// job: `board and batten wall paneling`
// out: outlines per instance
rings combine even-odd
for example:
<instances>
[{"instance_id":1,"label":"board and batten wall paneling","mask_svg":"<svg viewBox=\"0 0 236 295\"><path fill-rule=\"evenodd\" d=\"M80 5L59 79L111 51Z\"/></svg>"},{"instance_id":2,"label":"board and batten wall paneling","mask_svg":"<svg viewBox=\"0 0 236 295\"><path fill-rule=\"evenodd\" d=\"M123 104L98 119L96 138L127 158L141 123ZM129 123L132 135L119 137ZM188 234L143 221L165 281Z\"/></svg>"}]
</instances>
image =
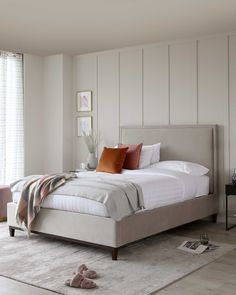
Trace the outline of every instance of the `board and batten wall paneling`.
<instances>
[{"instance_id":1,"label":"board and batten wall paneling","mask_svg":"<svg viewBox=\"0 0 236 295\"><path fill-rule=\"evenodd\" d=\"M96 55L82 55L74 57L74 97L73 101L74 119L74 131L73 129L75 143L74 144L74 168L79 168L79 164L86 161L88 155L88 151L86 146L82 137L77 137L77 117L82 116L92 116L92 126L96 133L97 131L97 59ZM83 91L86 90L92 90L92 112L77 112L76 97L76 91Z\"/></svg>"},{"instance_id":2,"label":"board and batten wall paneling","mask_svg":"<svg viewBox=\"0 0 236 295\"><path fill-rule=\"evenodd\" d=\"M142 116L143 109L142 94L142 48L135 49L137 48L125 50L120 52L120 126L131 125L142 125L143 121Z\"/></svg>"},{"instance_id":3,"label":"board and batten wall paneling","mask_svg":"<svg viewBox=\"0 0 236 295\"><path fill-rule=\"evenodd\" d=\"M146 125L187 124L217 124L219 128L218 147L220 206L222 213L224 206L224 184L229 181L229 173L236 165L236 135L234 131L236 123L236 34L223 35L204 37L197 40L189 40L152 44L131 48L114 50L101 53L97 53L74 57L74 91L92 89L95 106L97 102L96 95L98 90L98 106L94 108L93 115L99 120L96 128L100 130L106 144L111 145L116 142L120 126L129 125L137 126ZM82 141L76 137L75 164L78 168L78 163L85 160L88 153ZM79 116L76 111L73 116Z\"/></svg>"},{"instance_id":4,"label":"board and batten wall paneling","mask_svg":"<svg viewBox=\"0 0 236 295\"><path fill-rule=\"evenodd\" d=\"M101 143L99 147L99 151L103 145L112 147L116 145L119 141L119 52L110 52L112 53L103 54L98 56L98 129L101 136Z\"/></svg>"},{"instance_id":5,"label":"board and batten wall paneling","mask_svg":"<svg viewBox=\"0 0 236 295\"><path fill-rule=\"evenodd\" d=\"M163 44L165 45L154 46L143 49L143 92L144 108L143 112L144 118L144 125L164 125L169 123L169 105L168 76L168 44Z\"/></svg>"},{"instance_id":6,"label":"board and batten wall paneling","mask_svg":"<svg viewBox=\"0 0 236 295\"><path fill-rule=\"evenodd\" d=\"M170 112L170 124L197 124L197 69L196 46L196 41L192 41L190 42L182 43L178 43L170 45Z\"/></svg>"},{"instance_id":7,"label":"board and batten wall paneling","mask_svg":"<svg viewBox=\"0 0 236 295\"><path fill-rule=\"evenodd\" d=\"M213 37L199 40L198 45L198 104L199 108L198 112L199 116L199 124L219 124L218 133L218 144L219 186L221 197L220 205L222 210L224 206L224 185L228 180L229 161L228 140L228 45L227 36L221 36L217 37Z\"/></svg>"}]
</instances>

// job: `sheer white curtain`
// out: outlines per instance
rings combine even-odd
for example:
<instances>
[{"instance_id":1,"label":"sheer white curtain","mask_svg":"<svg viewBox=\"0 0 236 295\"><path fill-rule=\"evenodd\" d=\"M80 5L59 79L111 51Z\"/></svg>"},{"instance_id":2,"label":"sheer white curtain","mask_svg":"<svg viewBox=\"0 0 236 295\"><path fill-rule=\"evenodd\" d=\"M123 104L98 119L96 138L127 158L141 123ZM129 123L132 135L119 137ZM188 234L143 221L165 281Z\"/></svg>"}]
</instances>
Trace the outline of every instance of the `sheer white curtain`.
<instances>
[{"instance_id":1,"label":"sheer white curtain","mask_svg":"<svg viewBox=\"0 0 236 295\"><path fill-rule=\"evenodd\" d=\"M0 51L0 184L7 184L23 176L24 172L24 145L23 112L23 56L20 54L16 54Z\"/></svg>"}]
</instances>

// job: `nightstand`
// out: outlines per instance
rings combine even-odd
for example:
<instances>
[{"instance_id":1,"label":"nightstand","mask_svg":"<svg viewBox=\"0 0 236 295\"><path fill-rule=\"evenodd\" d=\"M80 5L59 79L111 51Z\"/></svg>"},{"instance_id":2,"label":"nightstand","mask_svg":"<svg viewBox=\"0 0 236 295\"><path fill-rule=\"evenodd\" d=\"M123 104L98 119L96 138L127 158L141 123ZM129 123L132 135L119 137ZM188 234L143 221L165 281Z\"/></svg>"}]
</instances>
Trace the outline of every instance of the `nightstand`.
<instances>
[{"instance_id":1,"label":"nightstand","mask_svg":"<svg viewBox=\"0 0 236 295\"><path fill-rule=\"evenodd\" d=\"M228 220L229 216L231 218L235 218L236 221L236 208L234 212L235 213L230 212L228 206L228 200L229 196L235 196L236 198L236 184L234 184L230 183L232 184L227 184L225 185L226 201L226 231L236 226L236 224L232 225L233 226L228 226Z\"/></svg>"}]
</instances>

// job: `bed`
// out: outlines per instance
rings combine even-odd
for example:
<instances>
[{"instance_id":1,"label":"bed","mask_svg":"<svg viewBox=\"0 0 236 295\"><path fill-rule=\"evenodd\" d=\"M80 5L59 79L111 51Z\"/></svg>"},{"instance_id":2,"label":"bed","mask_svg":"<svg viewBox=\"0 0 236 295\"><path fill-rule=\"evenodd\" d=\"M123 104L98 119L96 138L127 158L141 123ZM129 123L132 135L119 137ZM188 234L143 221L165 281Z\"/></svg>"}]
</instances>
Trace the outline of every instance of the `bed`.
<instances>
[{"instance_id":1,"label":"bed","mask_svg":"<svg viewBox=\"0 0 236 295\"><path fill-rule=\"evenodd\" d=\"M32 230L33 232L70 240L82 243L86 243L105 247L111 250L113 260L117 260L118 249L130 243L195 220L204 218L211 215L215 221L218 208L217 181L216 126L212 125L201 125L187 126L184 125L180 126L131 127L122 127L120 131L120 141L123 143L135 143L142 142L145 144L152 144L160 141L162 145L161 152L161 160L183 160L198 163L209 168L208 176L202 177L197 180L196 187L200 188L202 192L198 192L194 195L188 194L183 198L172 196L171 193L162 189L158 194L158 190L152 189L152 196L146 200L146 209L124 217L120 220L115 220L109 216L104 207L86 202L81 201L78 206L81 210L76 210L75 200L72 199L66 203L67 209L62 205L65 201L62 196L47 199L36 219ZM16 222L15 217L16 203L19 196L13 195L14 202L8 204L8 222L10 235L14 237L15 229L21 229ZM151 178L156 173L155 166L145 170L135 172L125 171L120 177L131 179L134 177L142 179L142 173ZM159 186L161 187L161 180L164 174L163 181L169 177L173 183L173 178L181 178L186 184L186 188L192 180L181 175L169 175L165 170L160 173ZM56 210L50 208L54 202L57 202ZM146 181L144 189L148 190L148 186ZM177 184L173 189L179 189ZM159 204L155 203L158 198Z\"/></svg>"}]
</instances>

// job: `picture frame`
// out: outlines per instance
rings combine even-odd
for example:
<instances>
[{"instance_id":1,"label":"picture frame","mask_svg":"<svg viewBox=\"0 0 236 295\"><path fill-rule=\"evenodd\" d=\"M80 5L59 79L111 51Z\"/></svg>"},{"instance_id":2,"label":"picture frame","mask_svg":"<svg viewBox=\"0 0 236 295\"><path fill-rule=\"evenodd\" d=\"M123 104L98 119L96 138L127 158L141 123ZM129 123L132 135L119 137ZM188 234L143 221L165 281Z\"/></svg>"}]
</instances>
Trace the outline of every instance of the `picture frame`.
<instances>
[{"instance_id":1,"label":"picture frame","mask_svg":"<svg viewBox=\"0 0 236 295\"><path fill-rule=\"evenodd\" d=\"M77 111L80 112L91 112L92 110L92 91L80 91L76 93L77 105Z\"/></svg>"},{"instance_id":2,"label":"picture frame","mask_svg":"<svg viewBox=\"0 0 236 295\"><path fill-rule=\"evenodd\" d=\"M84 136L84 133L87 134L92 130L92 117L90 116L85 116L81 117L77 117L77 134L79 137Z\"/></svg>"}]
</instances>

